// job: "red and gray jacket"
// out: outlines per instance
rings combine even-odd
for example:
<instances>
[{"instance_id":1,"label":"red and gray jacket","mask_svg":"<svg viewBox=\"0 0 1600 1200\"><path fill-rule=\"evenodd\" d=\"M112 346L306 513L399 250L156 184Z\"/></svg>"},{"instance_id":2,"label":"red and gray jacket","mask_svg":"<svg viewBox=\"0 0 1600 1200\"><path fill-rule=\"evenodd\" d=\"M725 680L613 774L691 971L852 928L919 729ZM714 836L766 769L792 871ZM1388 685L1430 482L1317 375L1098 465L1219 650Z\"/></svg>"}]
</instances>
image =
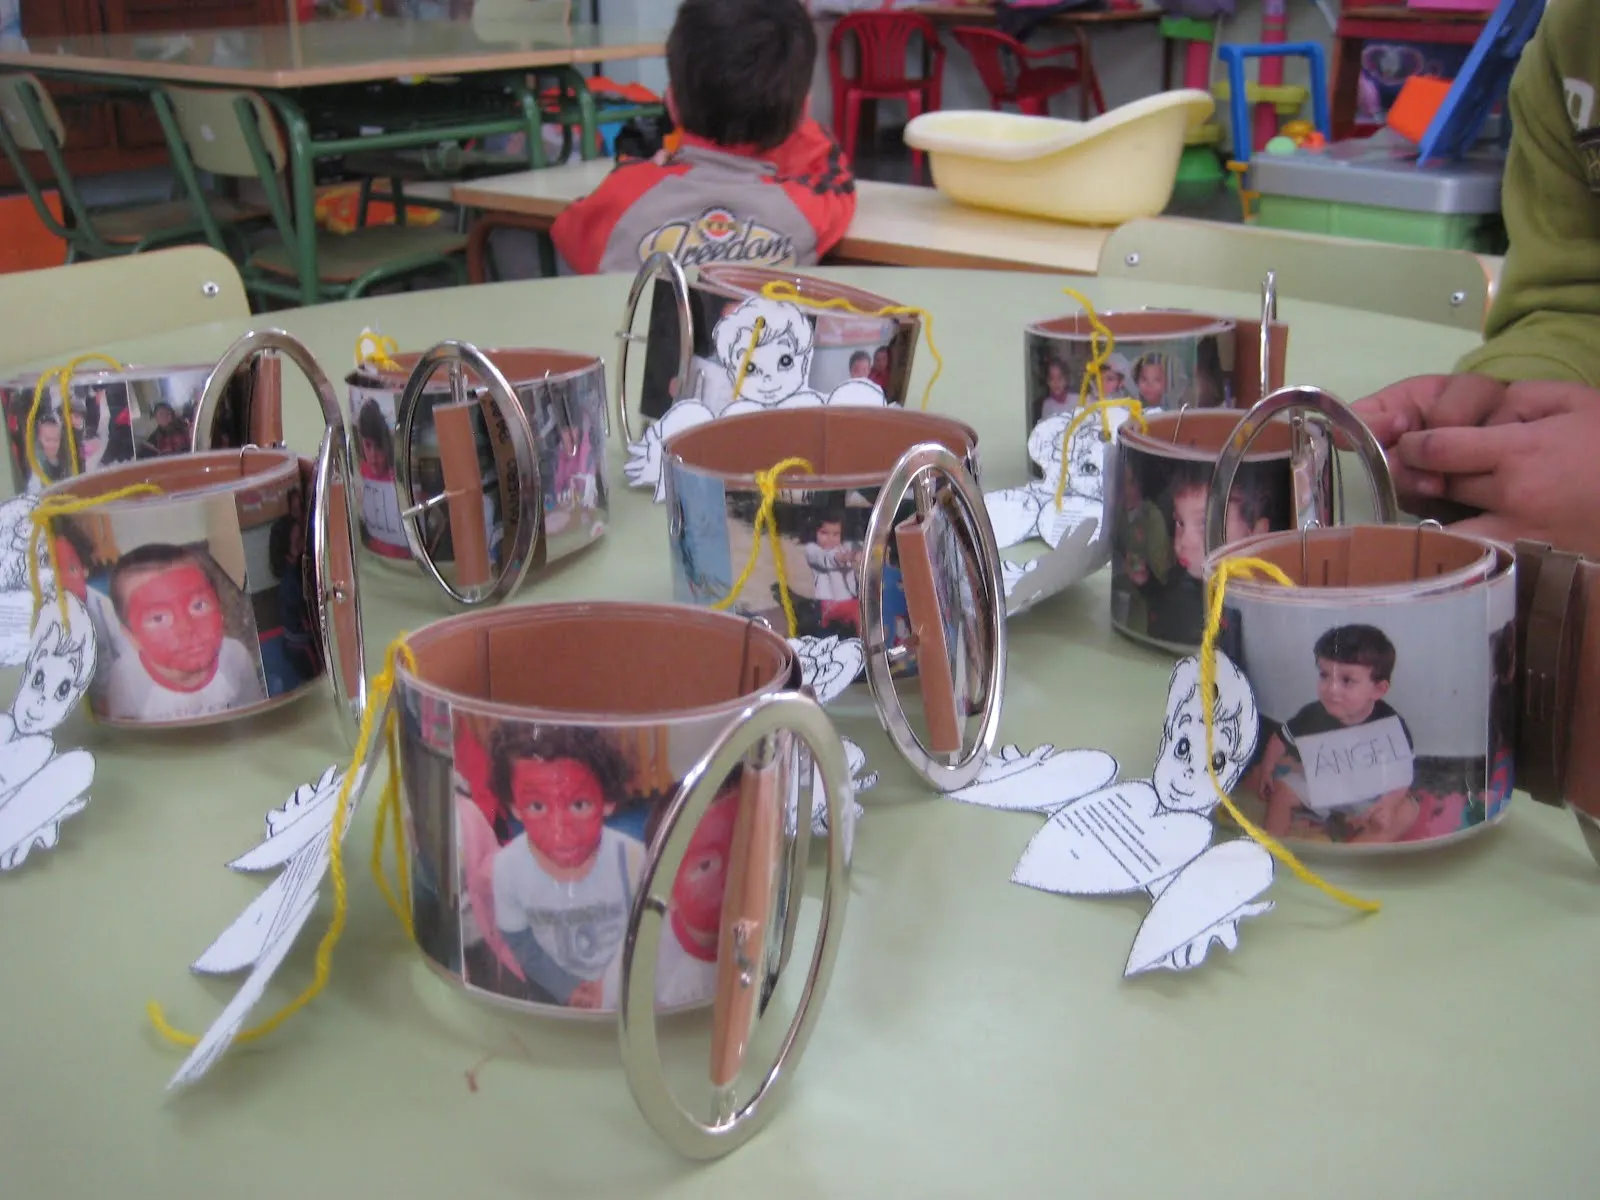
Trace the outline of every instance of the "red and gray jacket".
<instances>
[{"instance_id":1,"label":"red and gray jacket","mask_svg":"<svg viewBox=\"0 0 1600 1200\"><path fill-rule=\"evenodd\" d=\"M665 164L643 161L620 164L593 193L569 206L556 220L550 233L565 264L579 274L634 272L651 252L666 251L683 266L718 264L775 266L812 265L842 238L855 212L854 176L835 142L809 117L784 144L765 152L719 147L688 134Z\"/></svg>"}]
</instances>

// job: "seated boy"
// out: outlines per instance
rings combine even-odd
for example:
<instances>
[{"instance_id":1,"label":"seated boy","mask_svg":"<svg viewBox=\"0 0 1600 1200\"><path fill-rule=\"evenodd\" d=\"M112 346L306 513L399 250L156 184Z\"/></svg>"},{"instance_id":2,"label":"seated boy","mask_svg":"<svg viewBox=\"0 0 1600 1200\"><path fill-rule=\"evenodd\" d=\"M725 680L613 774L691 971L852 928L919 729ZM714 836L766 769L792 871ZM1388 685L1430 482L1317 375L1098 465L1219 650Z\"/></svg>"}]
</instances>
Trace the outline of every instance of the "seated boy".
<instances>
[{"instance_id":1,"label":"seated boy","mask_svg":"<svg viewBox=\"0 0 1600 1200\"><path fill-rule=\"evenodd\" d=\"M525 976L555 1003L582 1008L599 1008L604 998L604 981L625 935L635 883L643 869L645 849L641 842L604 824L624 800L629 768L621 753L597 732L509 723L498 731L491 745L491 787L498 802L522 824L522 834L497 851L492 866L493 922Z\"/></svg>"},{"instance_id":2,"label":"seated boy","mask_svg":"<svg viewBox=\"0 0 1600 1200\"><path fill-rule=\"evenodd\" d=\"M1391 719L1396 719L1409 747L1414 745L1408 725L1384 698L1390 688L1397 651L1384 631L1368 625L1347 625L1326 630L1312 648L1318 672L1317 698L1288 721L1270 738L1258 769L1258 793L1267 806L1266 830L1277 837L1289 833L1297 815L1306 812L1308 795L1300 739ZM1333 810L1318 818L1301 820L1313 831L1325 829L1331 840L1342 842L1392 842L1404 838L1420 809L1408 783Z\"/></svg>"},{"instance_id":3,"label":"seated boy","mask_svg":"<svg viewBox=\"0 0 1600 1200\"><path fill-rule=\"evenodd\" d=\"M678 10L667 44L667 107L683 138L674 154L619 165L591 195L569 206L555 221L550 234L566 269L577 273L634 272L650 253L663 250L682 264L811 265L844 235L855 210L854 178L837 145L809 115L808 96L817 51L815 28L801 0L686 0Z\"/></svg>"},{"instance_id":4,"label":"seated boy","mask_svg":"<svg viewBox=\"0 0 1600 1200\"><path fill-rule=\"evenodd\" d=\"M109 584L112 606L126 637L127 652L120 653L105 676L105 705L109 719L161 722L196 718L263 701L267 697L258 666L258 653L225 633L225 617L208 556L203 550L163 544L146 544L122 556L111 570Z\"/></svg>"},{"instance_id":5,"label":"seated boy","mask_svg":"<svg viewBox=\"0 0 1600 1200\"><path fill-rule=\"evenodd\" d=\"M1425 516L1451 501L1447 518L1478 510L1463 530L1508 541L1528 536L1600 557L1600 526L1591 519L1600 502L1600 477L1590 468L1600 447L1600 225L1600 5L1565 1L1549 5L1539 27L1520 57L1510 90L1511 144L1504 177L1502 209L1510 243L1497 296L1487 322L1484 343L1459 362L1454 374L1419 376L1394 384L1354 405L1386 450L1406 507Z\"/></svg>"}]
</instances>

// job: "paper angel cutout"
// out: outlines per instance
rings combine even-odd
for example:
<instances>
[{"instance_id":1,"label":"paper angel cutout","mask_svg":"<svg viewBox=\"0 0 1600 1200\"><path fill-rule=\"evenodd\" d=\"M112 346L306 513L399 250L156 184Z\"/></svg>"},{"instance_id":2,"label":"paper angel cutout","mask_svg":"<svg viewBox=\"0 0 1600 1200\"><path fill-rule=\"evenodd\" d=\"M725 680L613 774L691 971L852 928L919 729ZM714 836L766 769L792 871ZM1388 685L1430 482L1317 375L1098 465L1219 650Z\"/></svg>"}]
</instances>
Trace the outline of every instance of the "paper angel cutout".
<instances>
[{"instance_id":1,"label":"paper angel cutout","mask_svg":"<svg viewBox=\"0 0 1600 1200\"><path fill-rule=\"evenodd\" d=\"M1109 541L1097 536L1099 522L1096 516L1081 523L1055 547L1024 564L1003 564L1003 580L1007 601L1006 610L1008 618L1026 612L1044 600L1067 589L1095 573L1109 561Z\"/></svg>"},{"instance_id":2,"label":"paper angel cutout","mask_svg":"<svg viewBox=\"0 0 1600 1200\"><path fill-rule=\"evenodd\" d=\"M0 505L0 665L15 666L23 663L31 649L35 602L30 583L28 561L32 532L32 512L38 501L37 494L24 494ZM41 586L53 594L54 585L49 571L47 556L41 554Z\"/></svg>"},{"instance_id":3,"label":"paper angel cutout","mask_svg":"<svg viewBox=\"0 0 1600 1200\"><path fill-rule=\"evenodd\" d=\"M864 379L848 379L825 397L809 386L815 331L804 309L792 303L754 295L720 317L712 333L716 359L695 359L697 390L694 396L682 396L656 421L647 428L639 441L629 443L624 473L631 487L653 488L656 503L664 501L664 483L661 456L663 446L673 435L713 419L774 409L838 404L844 406L882 406L888 402L879 385Z\"/></svg>"},{"instance_id":4,"label":"paper angel cutout","mask_svg":"<svg viewBox=\"0 0 1600 1200\"><path fill-rule=\"evenodd\" d=\"M61 823L85 809L95 772L95 758L87 750L73 749L58 753L52 734L80 702L96 670L96 643L87 610L71 595L67 596L68 621L62 622L60 606L54 598L41 610L16 696L9 712L0 716L0 871L19 867L34 849L50 850L58 843Z\"/></svg>"},{"instance_id":5,"label":"paper angel cutout","mask_svg":"<svg viewBox=\"0 0 1600 1200\"><path fill-rule=\"evenodd\" d=\"M1172 677L1157 762L1149 779L1106 783L1059 805L1026 848L1013 873L1013 881L1042 890L1081 897L1148 892L1154 901L1137 935L1123 974L1129 976L1153 969L1184 970L1199 965L1215 942L1234 950L1240 921L1270 910L1273 902L1257 900L1273 881L1274 863L1268 851L1253 841L1238 840L1212 846L1212 812L1219 800L1205 767L1204 700L1213 703L1215 771L1224 790L1235 786L1253 757L1258 733L1257 703L1241 670L1218 652L1216 695L1201 697L1199 663L1193 656L1179 661ZM993 807L1027 807L1026 796L1061 791L1082 779L1053 780L1054 788L1032 787L1025 781L1054 761L1048 756L1029 767L1016 767L989 785L1006 801Z\"/></svg>"},{"instance_id":6,"label":"paper angel cutout","mask_svg":"<svg viewBox=\"0 0 1600 1200\"><path fill-rule=\"evenodd\" d=\"M281 867L281 873L190 966L199 974L229 974L248 969L251 973L169 1082L168 1090L183 1088L200 1080L231 1046L314 910L320 885L329 867L329 852L335 805L345 773L331 766L315 782L301 785L282 806L266 816L267 836L260 845L228 864L231 869L252 872ZM359 778L347 801L346 834L361 790Z\"/></svg>"},{"instance_id":7,"label":"paper angel cutout","mask_svg":"<svg viewBox=\"0 0 1600 1200\"><path fill-rule=\"evenodd\" d=\"M874 787L878 781L878 773L866 771L866 755L864 750L849 738L841 736L854 793L858 794ZM829 832L825 791L819 775L813 774L812 785L811 818L812 836L825 837ZM847 863L852 859L855 828L864 811L861 805L853 797L845 807L843 817L843 852Z\"/></svg>"},{"instance_id":8,"label":"paper angel cutout","mask_svg":"<svg viewBox=\"0 0 1600 1200\"><path fill-rule=\"evenodd\" d=\"M836 635L810 636L788 639L801 662L803 684L811 688L819 704L825 707L845 692L863 673L865 662L864 647L860 638L842 638Z\"/></svg>"},{"instance_id":9,"label":"paper angel cutout","mask_svg":"<svg viewBox=\"0 0 1600 1200\"><path fill-rule=\"evenodd\" d=\"M951 798L964 803L1002 810L1032 812L1048 814L1081 797L1103 788L1115 778L1119 767L1113 756L1098 750L1059 751L1047 743L1025 753L1015 744L1002 747L997 753L988 756L975 782L950 794Z\"/></svg>"}]
</instances>

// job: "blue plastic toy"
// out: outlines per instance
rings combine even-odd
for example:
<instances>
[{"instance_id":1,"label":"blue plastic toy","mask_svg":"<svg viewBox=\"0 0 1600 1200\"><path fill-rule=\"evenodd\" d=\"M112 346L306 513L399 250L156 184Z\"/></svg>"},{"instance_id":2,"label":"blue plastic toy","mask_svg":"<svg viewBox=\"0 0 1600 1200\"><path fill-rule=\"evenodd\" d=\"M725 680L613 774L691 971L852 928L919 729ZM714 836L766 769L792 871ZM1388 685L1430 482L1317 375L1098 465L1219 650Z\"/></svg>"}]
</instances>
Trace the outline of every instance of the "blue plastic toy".
<instances>
[{"instance_id":1,"label":"blue plastic toy","mask_svg":"<svg viewBox=\"0 0 1600 1200\"><path fill-rule=\"evenodd\" d=\"M1419 145L1419 162L1459 159L1474 147L1493 109L1506 97L1512 73L1523 49L1535 31L1545 7L1545 0L1502 0L1482 31Z\"/></svg>"},{"instance_id":2,"label":"blue plastic toy","mask_svg":"<svg viewBox=\"0 0 1600 1200\"><path fill-rule=\"evenodd\" d=\"M1217 47L1217 56L1227 67L1230 87L1229 104L1232 129L1234 159L1242 163L1248 162L1253 152L1253 140L1245 70L1245 59L1272 57L1302 57L1308 60L1311 74L1310 91L1313 109L1313 124L1325 139L1331 140L1331 124L1326 59L1322 46L1314 42L1287 42L1276 44L1225 44Z\"/></svg>"}]
</instances>

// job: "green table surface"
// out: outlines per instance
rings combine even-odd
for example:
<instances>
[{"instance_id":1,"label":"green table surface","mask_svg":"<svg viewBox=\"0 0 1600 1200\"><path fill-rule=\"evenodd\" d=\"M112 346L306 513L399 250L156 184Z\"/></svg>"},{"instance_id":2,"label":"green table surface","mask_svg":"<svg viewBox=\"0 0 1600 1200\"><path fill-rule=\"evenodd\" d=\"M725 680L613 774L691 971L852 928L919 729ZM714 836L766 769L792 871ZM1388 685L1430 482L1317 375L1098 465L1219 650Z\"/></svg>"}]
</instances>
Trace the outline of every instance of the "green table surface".
<instances>
[{"instance_id":1,"label":"green table surface","mask_svg":"<svg viewBox=\"0 0 1600 1200\"><path fill-rule=\"evenodd\" d=\"M707 1167L679 1160L641 1120L618 1064L614 1028L495 1013L462 998L420 964L364 869L376 796L370 795L351 836L353 910L327 992L268 1040L235 1048L198 1091L167 1099L162 1088L182 1057L145 1024L147 999L198 1033L238 985L190 976L186 967L271 879L234 874L223 863L259 842L265 812L344 753L329 698L317 696L269 719L185 736L128 736L75 721L63 732L96 750L101 763L90 809L64 826L61 844L2 881L0 1193L7 1197L315 1197L818 1196L1335 1197L1592 1196L1600 1154L1586 1108L1595 1088L1600 878L1570 816L1518 799L1505 825L1448 852L1324 866L1332 880L1386 902L1379 916L1357 917L1279 872L1275 912L1244 925L1241 947L1191 974L1124 982L1119 975L1145 903L1075 900L1015 887L1008 876L1038 819L963 807L915 787L860 695L851 694L836 714L882 774L859 830L847 926L826 1010L778 1118L742 1151ZM1107 748L1137 778L1153 761L1170 661L1112 633L1103 575L1013 622L1002 741ZM1046 276L852 268L828 273L930 310L945 365L933 406L977 426L989 488L1023 479L1022 326L1072 307ZM342 374L363 324L416 349L446 337L612 355L627 279L612 277L498 285L336 304L257 319L303 336L329 369ZM1292 327L1289 377L1353 397L1404 373L1445 369L1470 342L1461 332L1283 300ZM619 486L604 543L528 587L521 598L671 598L664 516L645 495ZM372 647L446 611L418 577L372 568L362 581ZM1248 315L1256 296L1088 279L1076 282L1103 308L1167 305ZM99 349L147 363L217 355L244 326L213 325ZM329 905L324 901L256 1017L304 984ZM312 447L318 418L296 376L285 417L291 444Z\"/></svg>"}]
</instances>

